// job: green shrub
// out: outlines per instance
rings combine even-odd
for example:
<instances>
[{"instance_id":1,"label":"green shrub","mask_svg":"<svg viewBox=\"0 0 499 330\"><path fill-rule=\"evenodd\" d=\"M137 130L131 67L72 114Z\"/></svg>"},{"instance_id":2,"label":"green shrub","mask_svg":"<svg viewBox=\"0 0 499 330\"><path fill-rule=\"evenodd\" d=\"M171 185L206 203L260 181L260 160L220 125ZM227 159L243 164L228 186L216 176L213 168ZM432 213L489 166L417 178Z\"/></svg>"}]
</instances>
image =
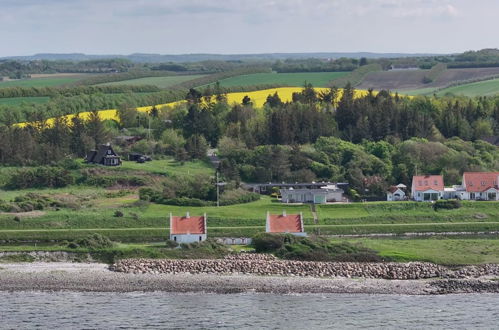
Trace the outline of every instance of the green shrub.
<instances>
[{"instance_id":1,"label":"green shrub","mask_svg":"<svg viewBox=\"0 0 499 330\"><path fill-rule=\"evenodd\" d=\"M68 244L68 248L82 248L93 249L93 250L97 249L110 248L114 246L114 242L107 237L98 233L94 233L84 238L76 240Z\"/></svg>"},{"instance_id":2,"label":"green shrub","mask_svg":"<svg viewBox=\"0 0 499 330\"><path fill-rule=\"evenodd\" d=\"M442 209L457 209L461 207L461 202L458 200L437 200L433 205L433 207L436 211Z\"/></svg>"},{"instance_id":3,"label":"green shrub","mask_svg":"<svg viewBox=\"0 0 499 330\"><path fill-rule=\"evenodd\" d=\"M19 169L12 174L11 175L6 184L6 188L11 189L45 188L59 188L67 186L74 183L75 179L69 171L63 168L57 167L35 167L31 168L23 168Z\"/></svg>"},{"instance_id":4,"label":"green shrub","mask_svg":"<svg viewBox=\"0 0 499 330\"><path fill-rule=\"evenodd\" d=\"M290 234L280 234L260 233L253 237L252 241L252 245L257 253L266 252L274 252L282 248L285 243L291 243L296 241L296 237Z\"/></svg>"}]
</instances>

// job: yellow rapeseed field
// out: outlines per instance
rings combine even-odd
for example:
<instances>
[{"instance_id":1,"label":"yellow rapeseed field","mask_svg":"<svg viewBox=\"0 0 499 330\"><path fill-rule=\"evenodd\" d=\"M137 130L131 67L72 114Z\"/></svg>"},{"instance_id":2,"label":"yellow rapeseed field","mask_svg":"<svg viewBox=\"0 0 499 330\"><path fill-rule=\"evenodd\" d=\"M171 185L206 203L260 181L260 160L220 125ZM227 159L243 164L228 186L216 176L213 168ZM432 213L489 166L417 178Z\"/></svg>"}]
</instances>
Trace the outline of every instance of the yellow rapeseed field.
<instances>
[{"instance_id":1,"label":"yellow rapeseed field","mask_svg":"<svg viewBox=\"0 0 499 330\"><path fill-rule=\"evenodd\" d=\"M249 96L255 107L262 108L268 96L277 92L280 98L284 102L292 101L292 94L303 91L303 87L282 87L280 88L276 88L247 92L227 93L227 99L229 104L237 103L241 103L244 96ZM114 120L119 121L118 115L116 109L98 110L99 115L102 120ZM156 105L155 108L172 107L183 103L186 101L177 101L169 103ZM367 90L355 90L355 94L354 97L358 98L367 95ZM143 107L138 107L136 111L143 112L149 112L154 106L145 106ZM87 120L89 118L90 112L82 112L78 114L83 120ZM50 127L54 122L54 118L49 118L46 123ZM68 120L69 121L76 116L73 114L63 116ZM329 90L326 88L314 88L317 92ZM24 127L29 123L21 123L17 126ZM341 94L342 90L341 89L337 99L341 98Z\"/></svg>"}]
</instances>

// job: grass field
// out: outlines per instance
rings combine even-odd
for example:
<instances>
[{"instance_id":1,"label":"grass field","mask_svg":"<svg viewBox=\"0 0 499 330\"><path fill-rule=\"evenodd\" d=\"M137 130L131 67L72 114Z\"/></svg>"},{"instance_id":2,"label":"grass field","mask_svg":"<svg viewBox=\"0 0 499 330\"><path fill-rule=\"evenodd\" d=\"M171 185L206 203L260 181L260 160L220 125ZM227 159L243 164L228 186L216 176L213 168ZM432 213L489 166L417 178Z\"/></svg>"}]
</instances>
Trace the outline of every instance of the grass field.
<instances>
[{"instance_id":1,"label":"grass field","mask_svg":"<svg viewBox=\"0 0 499 330\"><path fill-rule=\"evenodd\" d=\"M499 78L497 79L487 80L483 81L465 84L451 87L440 90L437 93L438 96L443 96L448 94L470 96L470 97L477 96L490 96L494 95L499 94Z\"/></svg>"},{"instance_id":2,"label":"grass field","mask_svg":"<svg viewBox=\"0 0 499 330\"><path fill-rule=\"evenodd\" d=\"M387 239L383 238L379 239L369 239L367 238L346 240L351 243L359 243L367 247L379 252L381 256L387 257L399 262L420 261L425 261L448 265L490 263L499 263L499 239L491 237L479 239L475 238L455 238L437 237L420 239L409 238Z\"/></svg>"},{"instance_id":3,"label":"grass field","mask_svg":"<svg viewBox=\"0 0 499 330\"><path fill-rule=\"evenodd\" d=\"M222 87L247 86L269 84L279 84L287 86L303 86L305 82L310 83L316 87L328 87L330 81L346 75L349 73L347 72L311 72L309 73L259 73L237 76L221 80L220 83Z\"/></svg>"},{"instance_id":4,"label":"grass field","mask_svg":"<svg viewBox=\"0 0 499 330\"><path fill-rule=\"evenodd\" d=\"M11 87L47 87L58 86L67 84L72 83L81 79L86 76L82 75L74 75L58 76L58 75L53 77L49 77L26 79L18 80L4 81L0 82L0 88Z\"/></svg>"},{"instance_id":5,"label":"grass field","mask_svg":"<svg viewBox=\"0 0 499 330\"><path fill-rule=\"evenodd\" d=\"M206 75L179 75L177 76L153 77L149 77L113 82L99 84L96 86L111 85L154 85L160 88L167 88L177 84L199 78Z\"/></svg>"},{"instance_id":6,"label":"grass field","mask_svg":"<svg viewBox=\"0 0 499 330\"><path fill-rule=\"evenodd\" d=\"M194 175L199 174L214 175L214 168L209 163L198 160L181 163L176 161L172 158L165 159L154 160L143 163L139 163L132 161L124 161L120 167L111 168L117 170L140 170L156 174L173 175Z\"/></svg>"}]
</instances>

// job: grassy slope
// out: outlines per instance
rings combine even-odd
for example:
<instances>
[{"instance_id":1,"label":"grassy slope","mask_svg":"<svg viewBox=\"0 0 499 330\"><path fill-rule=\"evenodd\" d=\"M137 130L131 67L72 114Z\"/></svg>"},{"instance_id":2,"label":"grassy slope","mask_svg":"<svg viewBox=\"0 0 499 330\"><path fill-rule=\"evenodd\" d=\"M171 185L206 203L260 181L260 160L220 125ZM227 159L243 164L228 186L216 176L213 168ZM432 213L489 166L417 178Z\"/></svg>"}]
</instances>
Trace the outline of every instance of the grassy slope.
<instances>
[{"instance_id":1,"label":"grassy slope","mask_svg":"<svg viewBox=\"0 0 499 330\"><path fill-rule=\"evenodd\" d=\"M225 79L220 81L221 86L226 87L259 85L264 84L280 84L288 86L304 86L305 81L317 87L327 87L330 81L346 75L349 73L347 72L311 72L309 73L258 73L238 76Z\"/></svg>"},{"instance_id":2,"label":"grassy slope","mask_svg":"<svg viewBox=\"0 0 499 330\"><path fill-rule=\"evenodd\" d=\"M383 256L388 257L400 262L415 261L425 261L451 265L460 264L493 263L499 263L499 240L496 238L485 238L481 239L471 238L447 238L440 237L436 238L416 239L353 239L347 241L354 243L360 243L365 246L377 251Z\"/></svg>"},{"instance_id":3,"label":"grassy slope","mask_svg":"<svg viewBox=\"0 0 499 330\"><path fill-rule=\"evenodd\" d=\"M438 91L436 95L442 96L450 93L455 95L474 96L489 96L499 94L499 79L488 80L460 85L447 88Z\"/></svg>"},{"instance_id":4,"label":"grassy slope","mask_svg":"<svg viewBox=\"0 0 499 330\"><path fill-rule=\"evenodd\" d=\"M401 91L400 93L408 95L431 95L435 94L438 96L444 96L448 94L470 96L468 97L481 96L491 96L499 94L499 77L498 79L494 79L459 85L442 89L432 88L427 88L411 90Z\"/></svg>"},{"instance_id":5,"label":"grassy slope","mask_svg":"<svg viewBox=\"0 0 499 330\"><path fill-rule=\"evenodd\" d=\"M160 88L166 88L183 82L188 81L199 78L205 75L180 75L178 76L152 77L143 78L127 80L122 81L99 84L96 86L109 85L154 85Z\"/></svg>"},{"instance_id":6,"label":"grassy slope","mask_svg":"<svg viewBox=\"0 0 499 330\"><path fill-rule=\"evenodd\" d=\"M209 163L197 160L197 161L181 163L176 161L172 158L156 160L144 163L140 163L129 161L123 161L122 166L113 168L111 169L120 170L139 170L159 174L174 175L172 174L181 175L192 175L199 174L214 175L214 170Z\"/></svg>"}]
</instances>

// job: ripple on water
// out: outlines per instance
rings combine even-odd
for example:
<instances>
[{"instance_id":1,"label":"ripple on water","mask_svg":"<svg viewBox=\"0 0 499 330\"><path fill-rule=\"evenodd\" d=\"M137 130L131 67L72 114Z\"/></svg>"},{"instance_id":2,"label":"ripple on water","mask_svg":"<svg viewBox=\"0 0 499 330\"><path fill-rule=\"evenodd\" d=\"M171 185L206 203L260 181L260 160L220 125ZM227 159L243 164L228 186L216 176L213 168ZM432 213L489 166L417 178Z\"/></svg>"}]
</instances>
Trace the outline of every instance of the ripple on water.
<instances>
[{"instance_id":1,"label":"ripple on water","mask_svg":"<svg viewBox=\"0 0 499 330\"><path fill-rule=\"evenodd\" d=\"M415 329L443 328L464 329L475 328L490 329L495 328L499 314L499 295L489 294L448 295L440 296L422 296L347 294L316 295L312 294L291 295L249 294L220 295L216 294L127 293L85 293L63 292L54 293L32 292L0 292L0 311L1 321L0 328L58 328L62 329L107 328L231 328L246 329L253 328L319 329L331 327L345 329L354 328Z\"/></svg>"}]
</instances>

